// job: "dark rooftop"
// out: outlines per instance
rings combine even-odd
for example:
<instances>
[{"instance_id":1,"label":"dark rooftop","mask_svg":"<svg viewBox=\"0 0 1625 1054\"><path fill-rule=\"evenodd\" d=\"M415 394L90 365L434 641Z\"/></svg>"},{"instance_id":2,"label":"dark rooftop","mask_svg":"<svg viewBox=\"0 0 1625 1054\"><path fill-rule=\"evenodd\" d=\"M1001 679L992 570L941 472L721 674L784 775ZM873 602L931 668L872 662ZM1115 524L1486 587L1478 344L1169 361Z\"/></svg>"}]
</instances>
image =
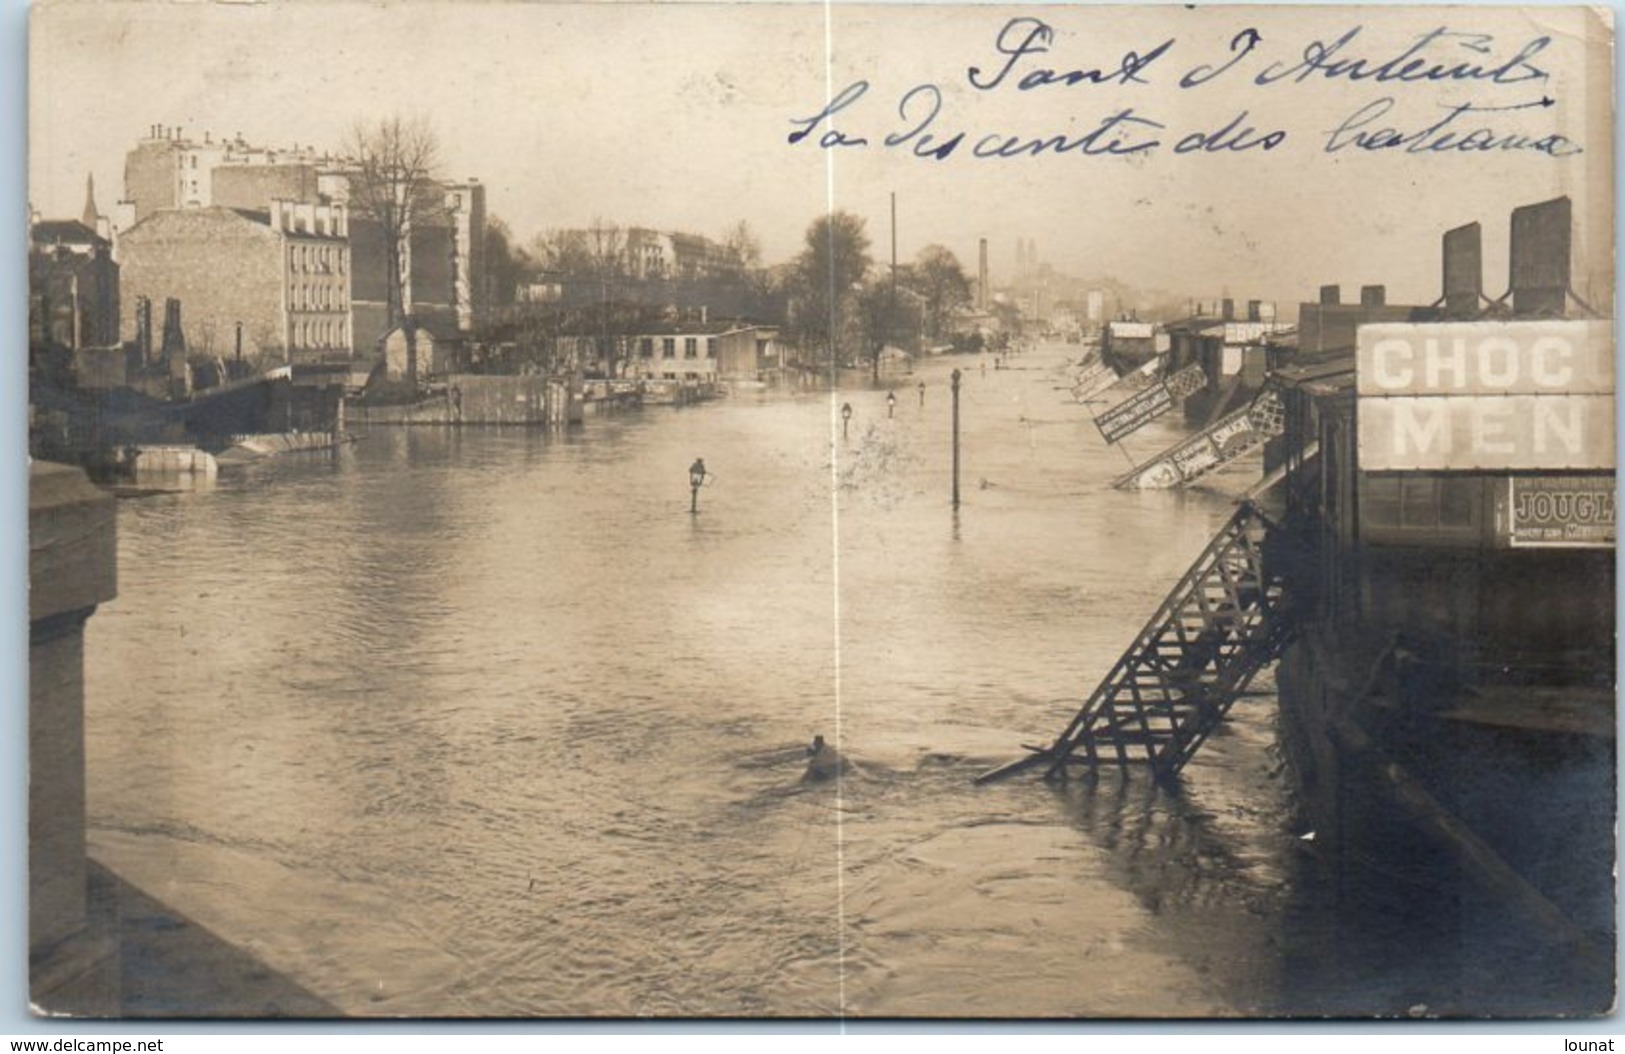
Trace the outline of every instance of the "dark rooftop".
<instances>
[{"instance_id":1,"label":"dark rooftop","mask_svg":"<svg viewBox=\"0 0 1625 1054\"><path fill-rule=\"evenodd\" d=\"M109 242L79 220L42 220L33 225L31 231L32 240L37 244L55 245L74 244L106 246Z\"/></svg>"}]
</instances>

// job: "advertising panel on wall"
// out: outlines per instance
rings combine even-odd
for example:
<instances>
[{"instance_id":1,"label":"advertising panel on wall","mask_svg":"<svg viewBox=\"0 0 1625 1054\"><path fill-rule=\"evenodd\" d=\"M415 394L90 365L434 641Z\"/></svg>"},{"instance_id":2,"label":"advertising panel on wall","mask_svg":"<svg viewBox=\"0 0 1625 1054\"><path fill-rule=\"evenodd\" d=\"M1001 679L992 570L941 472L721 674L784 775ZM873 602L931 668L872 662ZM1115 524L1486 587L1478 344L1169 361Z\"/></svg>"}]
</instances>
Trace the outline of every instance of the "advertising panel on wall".
<instances>
[{"instance_id":1,"label":"advertising panel on wall","mask_svg":"<svg viewBox=\"0 0 1625 1054\"><path fill-rule=\"evenodd\" d=\"M1509 542L1512 547L1611 547L1615 545L1617 496L1613 475L1566 475L1562 476L1513 476L1508 481L1506 522Z\"/></svg>"},{"instance_id":2,"label":"advertising panel on wall","mask_svg":"<svg viewBox=\"0 0 1625 1054\"><path fill-rule=\"evenodd\" d=\"M1614 468L1614 374L1611 323L1592 320L1400 324L1376 324L1361 327L1357 335L1357 376L1359 467L1367 471L1512 470L1597 470Z\"/></svg>"}]
</instances>

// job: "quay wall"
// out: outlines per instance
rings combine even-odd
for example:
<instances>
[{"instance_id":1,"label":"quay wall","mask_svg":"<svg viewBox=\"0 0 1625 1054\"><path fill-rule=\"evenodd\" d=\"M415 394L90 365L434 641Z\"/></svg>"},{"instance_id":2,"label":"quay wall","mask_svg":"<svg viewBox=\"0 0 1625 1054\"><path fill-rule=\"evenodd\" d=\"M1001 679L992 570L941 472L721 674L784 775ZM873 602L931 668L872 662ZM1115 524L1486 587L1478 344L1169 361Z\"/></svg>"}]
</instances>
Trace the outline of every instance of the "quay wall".
<instances>
[{"instance_id":1,"label":"quay wall","mask_svg":"<svg viewBox=\"0 0 1625 1054\"><path fill-rule=\"evenodd\" d=\"M90 905L87 868L83 657L85 626L99 605L117 595L115 520L112 496L91 485L80 469L35 460L29 470L29 694L28 707L29 801L28 902L30 997L37 1013L109 1016L119 1005L119 964L117 942Z\"/></svg>"},{"instance_id":2,"label":"quay wall","mask_svg":"<svg viewBox=\"0 0 1625 1054\"><path fill-rule=\"evenodd\" d=\"M414 403L382 406L346 405L346 423L354 428L375 425L467 425L532 426L577 423L584 417L586 400L572 393L563 381L537 376L454 374L447 378L444 393Z\"/></svg>"}]
</instances>

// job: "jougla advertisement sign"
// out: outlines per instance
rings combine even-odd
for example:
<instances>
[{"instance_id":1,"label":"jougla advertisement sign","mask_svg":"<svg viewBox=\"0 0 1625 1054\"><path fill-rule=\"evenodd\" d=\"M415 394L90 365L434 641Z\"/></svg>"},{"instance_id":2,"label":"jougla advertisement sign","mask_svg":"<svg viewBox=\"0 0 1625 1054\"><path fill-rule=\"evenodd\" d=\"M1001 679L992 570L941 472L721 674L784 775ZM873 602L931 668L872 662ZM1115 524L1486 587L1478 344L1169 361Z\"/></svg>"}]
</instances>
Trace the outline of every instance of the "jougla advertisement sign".
<instances>
[{"instance_id":1,"label":"jougla advertisement sign","mask_svg":"<svg viewBox=\"0 0 1625 1054\"><path fill-rule=\"evenodd\" d=\"M1617 496L1614 477L1606 475L1513 477L1508 481L1507 508L1510 545L1516 547L1611 547L1615 545Z\"/></svg>"}]
</instances>

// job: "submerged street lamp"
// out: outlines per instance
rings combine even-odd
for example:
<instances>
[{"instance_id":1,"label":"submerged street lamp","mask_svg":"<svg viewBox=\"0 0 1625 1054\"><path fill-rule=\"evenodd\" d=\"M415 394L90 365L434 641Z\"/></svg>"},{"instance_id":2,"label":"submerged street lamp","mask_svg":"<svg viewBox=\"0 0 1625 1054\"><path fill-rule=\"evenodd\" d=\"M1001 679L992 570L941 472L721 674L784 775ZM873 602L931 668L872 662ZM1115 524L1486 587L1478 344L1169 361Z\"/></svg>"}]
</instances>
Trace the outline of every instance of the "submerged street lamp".
<instances>
[{"instance_id":1,"label":"submerged street lamp","mask_svg":"<svg viewBox=\"0 0 1625 1054\"><path fill-rule=\"evenodd\" d=\"M708 474L702 458L697 458L688 471L691 488L691 514L697 514L697 499L698 491L703 485Z\"/></svg>"},{"instance_id":2,"label":"submerged street lamp","mask_svg":"<svg viewBox=\"0 0 1625 1054\"><path fill-rule=\"evenodd\" d=\"M895 408L897 402L895 392L888 391L887 397L888 419L892 419Z\"/></svg>"},{"instance_id":3,"label":"submerged street lamp","mask_svg":"<svg viewBox=\"0 0 1625 1054\"><path fill-rule=\"evenodd\" d=\"M847 438L848 425L853 412L852 408L849 402L843 404L840 411L843 423L843 440Z\"/></svg>"}]
</instances>

